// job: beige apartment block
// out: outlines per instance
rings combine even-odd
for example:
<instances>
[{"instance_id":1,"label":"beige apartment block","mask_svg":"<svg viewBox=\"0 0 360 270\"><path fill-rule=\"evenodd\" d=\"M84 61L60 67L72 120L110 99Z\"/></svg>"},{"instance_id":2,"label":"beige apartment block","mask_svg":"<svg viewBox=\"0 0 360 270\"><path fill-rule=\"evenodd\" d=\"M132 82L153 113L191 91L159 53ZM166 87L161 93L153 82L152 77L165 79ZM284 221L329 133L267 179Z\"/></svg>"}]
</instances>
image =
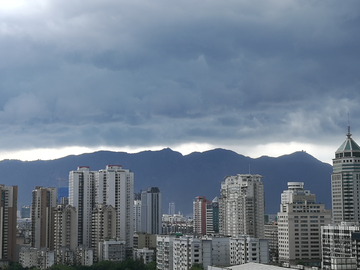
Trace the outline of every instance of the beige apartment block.
<instances>
[{"instance_id":1,"label":"beige apartment block","mask_svg":"<svg viewBox=\"0 0 360 270\"><path fill-rule=\"evenodd\" d=\"M331 223L331 210L326 210L324 204L316 203L315 195L311 194L309 190L304 190L304 182L288 182L288 189L282 193L281 198L280 212L278 214L278 232L279 254L279 262L292 265L296 265L301 262L306 265L319 267L321 264L321 226Z\"/></svg>"}]
</instances>

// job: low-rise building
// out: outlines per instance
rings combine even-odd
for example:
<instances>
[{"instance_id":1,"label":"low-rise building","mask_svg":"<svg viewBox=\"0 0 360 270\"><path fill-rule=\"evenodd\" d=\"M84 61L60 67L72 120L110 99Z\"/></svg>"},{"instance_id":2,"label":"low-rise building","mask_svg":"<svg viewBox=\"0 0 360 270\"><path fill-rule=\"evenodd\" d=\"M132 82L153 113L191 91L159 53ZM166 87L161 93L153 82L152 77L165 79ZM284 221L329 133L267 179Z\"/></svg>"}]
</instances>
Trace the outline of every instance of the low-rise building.
<instances>
[{"instance_id":1,"label":"low-rise building","mask_svg":"<svg viewBox=\"0 0 360 270\"><path fill-rule=\"evenodd\" d=\"M25 267L29 268L34 267L42 269L46 269L54 265L55 261L54 251L50 251L49 249L45 248L37 249L39 248L28 247L24 247L20 249L19 257L19 261L21 265L25 268Z\"/></svg>"},{"instance_id":2,"label":"low-rise building","mask_svg":"<svg viewBox=\"0 0 360 270\"><path fill-rule=\"evenodd\" d=\"M340 224L323 226L321 229L322 245L322 269L355 269L360 268L360 227L358 223L348 222L343 222Z\"/></svg>"},{"instance_id":3,"label":"low-rise building","mask_svg":"<svg viewBox=\"0 0 360 270\"><path fill-rule=\"evenodd\" d=\"M147 264L154 260L154 257L155 253L153 249L143 248L141 249L134 249L133 254L134 261L135 260L141 260L146 264Z\"/></svg>"},{"instance_id":4,"label":"low-rise building","mask_svg":"<svg viewBox=\"0 0 360 270\"><path fill-rule=\"evenodd\" d=\"M99 242L99 246L98 251L99 249L98 257L99 261L107 260L108 261L120 262L126 259L126 242L124 241L110 240L104 240Z\"/></svg>"},{"instance_id":5,"label":"low-rise building","mask_svg":"<svg viewBox=\"0 0 360 270\"><path fill-rule=\"evenodd\" d=\"M93 263L93 249L85 247L86 246L79 246L75 249L74 254L75 265L91 266Z\"/></svg>"},{"instance_id":6,"label":"low-rise building","mask_svg":"<svg viewBox=\"0 0 360 270\"><path fill-rule=\"evenodd\" d=\"M143 232L138 232L134 234L134 241L133 239L134 244L133 248L136 249L140 249L147 248L151 249L151 248L155 249L157 244L157 235L155 234L150 234Z\"/></svg>"},{"instance_id":7,"label":"low-rise building","mask_svg":"<svg viewBox=\"0 0 360 270\"><path fill-rule=\"evenodd\" d=\"M269 251L268 240L252 238L248 236L243 236L234 238L224 237L202 237L174 235L170 236L158 236L157 257L157 269L162 270L189 270L193 264L200 264L206 270L208 266L217 265L227 266L248 263L246 262L269 263Z\"/></svg>"},{"instance_id":8,"label":"low-rise building","mask_svg":"<svg viewBox=\"0 0 360 270\"><path fill-rule=\"evenodd\" d=\"M37 248L29 247L22 247L19 254L19 263L25 268L30 268L34 266L36 267L37 265Z\"/></svg>"},{"instance_id":9,"label":"low-rise building","mask_svg":"<svg viewBox=\"0 0 360 270\"><path fill-rule=\"evenodd\" d=\"M185 235L186 234L193 234L194 232L194 223L193 219L191 219L187 218L180 214L170 215L163 214L162 219L162 234L168 234L180 233Z\"/></svg>"},{"instance_id":10,"label":"low-rise building","mask_svg":"<svg viewBox=\"0 0 360 270\"><path fill-rule=\"evenodd\" d=\"M74 265L75 260L74 259L74 250L72 250L68 247L59 247L55 252L55 264L57 264L69 266Z\"/></svg>"},{"instance_id":11,"label":"low-rise building","mask_svg":"<svg viewBox=\"0 0 360 270\"><path fill-rule=\"evenodd\" d=\"M242 236L235 238L230 238L230 265L237 265L244 264L249 262L260 263L269 263L269 249L268 240L262 239L252 238L248 236Z\"/></svg>"}]
</instances>

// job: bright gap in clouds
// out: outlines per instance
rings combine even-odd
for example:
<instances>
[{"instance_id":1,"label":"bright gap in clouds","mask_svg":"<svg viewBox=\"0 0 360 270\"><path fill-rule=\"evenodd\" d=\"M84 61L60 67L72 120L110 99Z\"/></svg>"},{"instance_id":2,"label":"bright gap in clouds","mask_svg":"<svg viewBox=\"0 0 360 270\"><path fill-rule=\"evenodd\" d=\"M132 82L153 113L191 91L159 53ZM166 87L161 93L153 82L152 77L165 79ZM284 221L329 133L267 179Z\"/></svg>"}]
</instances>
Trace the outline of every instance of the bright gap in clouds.
<instances>
[{"instance_id":1,"label":"bright gap in clouds","mask_svg":"<svg viewBox=\"0 0 360 270\"><path fill-rule=\"evenodd\" d=\"M29 5L30 3L29 1L25 0L0 0L0 10L12 10L22 8Z\"/></svg>"},{"instance_id":2,"label":"bright gap in clouds","mask_svg":"<svg viewBox=\"0 0 360 270\"><path fill-rule=\"evenodd\" d=\"M217 148L222 148L231 150L243 155L253 158L257 158L263 156L277 157L283 155L290 154L297 151L305 151L319 160L331 164L336 149L332 146L322 145L324 146L294 142L288 143L272 143L264 145L246 146L213 145L204 143L188 143L170 147L172 150L177 151L185 155L187 155L193 152L202 152ZM152 147L81 147L49 148L43 148L28 150L2 152L0 155L0 160L9 159L16 159L24 161L43 160L49 160L61 158L70 155L79 155L85 153L90 153L102 150L132 153L136 153L147 150L154 151L166 148L166 146L154 146Z\"/></svg>"}]
</instances>

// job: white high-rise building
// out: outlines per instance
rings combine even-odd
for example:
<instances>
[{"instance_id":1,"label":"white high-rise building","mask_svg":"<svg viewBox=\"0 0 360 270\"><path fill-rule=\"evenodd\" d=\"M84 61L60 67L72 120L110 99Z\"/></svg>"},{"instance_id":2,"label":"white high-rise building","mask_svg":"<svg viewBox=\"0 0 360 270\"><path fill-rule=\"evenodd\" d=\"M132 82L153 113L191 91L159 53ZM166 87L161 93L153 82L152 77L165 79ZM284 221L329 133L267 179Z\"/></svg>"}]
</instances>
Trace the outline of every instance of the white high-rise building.
<instances>
[{"instance_id":1,"label":"white high-rise building","mask_svg":"<svg viewBox=\"0 0 360 270\"><path fill-rule=\"evenodd\" d=\"M90 247L91 243L91 225L92 211L95 205L95 195L94 186L95 176L96 172L89 170L89 167L85 166L81 166L77 168L77 171L70 171L69 176L69 204L76 208L77 222L76 224L77 228L77 245L82 245L86 247Z\"/></svg>"},{"instance_id":2,"label":"white high-rise building","mask_svg":"<svg viewBox=\"0 0 360 270\"><path fill-rule=\"evenodd\" d=\"M347 136L345 140L335 153L335 157L333 160L333 172L331 177L332 197L332 203L333 219L334 223L339 224L343 221L348 222L356 222L360 220L360 196L359 192L360 184L360 146L351 138L352 134L350 134L350 128L349 126Z\"/></svg>"},{"instance_id":3,"label":"white high-rise building","mask_svg":"<svg viewBox=\"0 0 360 270\"><path fill-rule=\"evenodd\" d=\"M162 212L161 197L161 193L158 187L151 187L141 193L141 231L151 234L161 234L162 230Z\"/></svg>"},{"instance_id":4,"label":"white high-rise building","mask_svg":"<svg viewBox=\"0 0 360 270\"><path fill-rule=\"evenodd\" d=\"M123 169L121 165L107 165L105 170L100 170L96 175L95 188L96 192L95 199L96 203L110 205L115 207L117 215L117 228L116 232L118 240L125 241L128 248L133 246L134 221L133 216L134 190L134 173L129 170Z\"/></svg>"},{"instance_id":5,"label":"white high-rise building","mask_svg":"<svg viewBox=\"0 0 360 270\"><path fill-rule=\"evenodd\" d=\"M221 195L219 201L219 230L220 234L234 237L238 237L244 235L248 235L255 238L264 238L264 191L263 184L261 180L262 176L258 175L244 174L239 174L235 176L227 176L221 184Z\"/></svg>"},{"instance_id":6,"label":"white high-rise building","mask_svg":"<svg viewBox=\"0 0 360 270\"><path fill-rule=\"evenodd\" d=\"M321 264L321 226L325 226L331 222L331 210L326 210L324 204L316 203L315 195L311 194L309 190L304 190L304 182L288 182L288 189L282 193L281 198L280 212L278 214L278 231L279 263L287 263L291 265L295 265L301 262L309 266L314 266L319 267Z\"/></svg>"}]
</instances>

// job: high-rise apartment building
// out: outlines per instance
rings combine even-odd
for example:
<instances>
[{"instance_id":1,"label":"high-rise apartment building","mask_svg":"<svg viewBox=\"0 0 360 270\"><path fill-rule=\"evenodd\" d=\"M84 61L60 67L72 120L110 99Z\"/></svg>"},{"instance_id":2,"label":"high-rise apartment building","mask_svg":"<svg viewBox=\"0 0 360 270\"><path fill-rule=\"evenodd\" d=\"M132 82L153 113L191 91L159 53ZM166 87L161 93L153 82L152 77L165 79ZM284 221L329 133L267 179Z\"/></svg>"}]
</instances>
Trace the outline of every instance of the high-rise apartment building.
<instances>
[{"instance_id":1,"label":"high-rise apartment building","mask_svg":"<svg viewBox=\"0 0 360 270\"><path fill-rule=\"evenodd\" d=\"M116 210L113 206L109 205L101 204L97 204L93 211L92 218L92 231L91 235L92 239L91 243L91 247L94 251L93 256L94 262L98 262L100 254L99 253L99 243L103 240L116 240L116 221L117 223L116 214Z\"/></svg>"},{"instance_id":2,"label":"high-rise apartment building","mask_svg":"<svg viewBox=\"0 0 360 270\"><path fill-rule=\"evenodd\" d=\"M236 237L243 235L248 235L255 238L264 238L264 191L263 184L261 180L262 176L249 174L239 174L235 176L227 176L221 184L221 193L219 201L219 230L220 234Z\"/></svg>"},{"instance_id":3,"label":"high-rise apartment building","mask_svg":"<svg viewBox=\"0 0 360 270\"><path fill-rule=\"evenodd\" d=\"M162 230L162 212L161 197L161 193L158 187L151 187L141 193L141 231L151 234L161 234Z\"/></svg>"},{"instance_id":4,"label":"high-rise apartment building","mask_svg":"<svg viewBox=\"0 0 360 270\"><path fill-rule=\"evenodd\" d=\"M133 211L133 216L134 222L133 220L134 228L134 232L141 232L141 199L137 200L137 199L134 200Z\"/></svg>"},{"instance_id":5,"label":"high-rise apartment building","mask_svg":"<svg viewBox=\"0 0 360 270\"><path fill-rule=\"evenodd\" d=\"M216 197L212 200L211 204L212 210L212 222L213 232L215 233L219 233L219 199L220 198Z\"/></svg>"},{"instance_id":6,"label":"high-rise apartment building","mask_svg":"<svg viewBox=\"0 0 360 270\"><path fill-rule=\"evenodd\" d=\"M304 190L304 182L288 182L288 189L282 193L281 198L280 212L278 214L278 231L279 263L288 263L291 265L295 265L301 262L306 265L319 267L321 264L321 226L331 223L331 210L326 210L324 204L316 203L315 195L311 194L309 190Z\"/></svg>"},{"instance_id":7,"label":"high-rise apartment building","mask_svg":"<svg viewBox=\"0 0 360 270\"><path fill-rule=\"evenodd\" d=\"M10 186L0 185L0 228L1 226L0 235L0 259L5 260L16 261L16 236L17 214L17 208L18 186Z\"/></svg>"},{"instance_id":8,"label":"high-rise apartment building","mask_svg":"<svg viewBox=\"0 0 360 270\"><path fill-rule=\"evenodd\" d=\"M193 202L193 212L194 232L197 234L202 235L206 235L207 231L207 204L209 204L209 203L204 196L197 196Z\"/></svg>"},{"instance_id":9,"label":"high-rise apartment building","mask_svg":"<svg viewBox=\"0 0 360 270\"><path fill-rule=\"evenodd\" d=\"M127 169L123 169L121 165L107 165L105 169L96 173L95 186L95 199L96 203L101 204L112 205L116 210L117 219L116 234L118 240L125 241L127 247L133 247L133 241L134 223L133 214L134 192L134 173Z\"/></svg>"},{"instance_id":10,"label":"high-rise apartment building","mask_svg":"<svg viewBox=\"0 0 360 270\"><path fill-rule=\"evenodd\" d=\"M77 245L84 245L85 247L89 247L91 243L91 225L92 211L95 205L95 189L94 191L95 176L96 172L89 170L89 167L85 166L79 166L76 171L70 171L69 176L69 204L76 208L77 222L76 226L77 230Z\"/></svg>"},{"instance_id":11,"label":"high-rise apartment building","mask_svg":"<svg viewBox=\"0 0 360 270\"><path fill-rule=\"evenodd\" d=\"M331 177L332 201L333 221L338 224L343 221L350 222L355 222L360 220L360 196L359 192L360 184L360 147L352 138L350 132L350 127L348 127L348 133L346 138L342 145L336 150L334 159L333 160L333 172Z\"/></svg>"},{"instance_id":12,"label":"high-rise apartment building","mask_svg":"<svg viewBox=\"0 0 360 270\"><path fill-rule=\"evenodd\" d=\"M69 205L65 205L59 204L54 211L54 244L55 258L55 262L59 264L64 262L60 259L64 256L60 256L67 250L66 249L74 250L77 246L77 228L76 223L77 225L76 211L75 207Z\"/></svg>"},{"instance_id":13,"label":"high-rise apartment building","mask_svg":"<svg viewBox=\"0 0 360 270\"><path fill-rule=\"evenodd\" d=\"M47 248L54 251L54 211L57 205L57 191L55 187L49 187L45 188L41 186L36 186L32 193L32 198L31 225L31 246L38 249L43 248Z\"/></svg>"},{"instance_id":14,"label":"high-rise apartment building","mask_svg":"<svg viewBox=\"0 0 360 270\"><path fill-rule=\"evenodd\" d=\"M211 234L215 232L214 221L218 229L218 201L212 202L208 201L204 196L197 196L193 202L193 215L194 233L201 235Z\"/></svg>"},{"instance_id":15,"label":"high-rise apartment building","mask_svg":"<svg viewBox=\"0 0 360 270\"><path fill-rule=\"evenodd\" d=\"M71 171L69 174L69 204L75 207L77 216L77 232L78 246L82 246L86 251L92 244L92 232L91 230L93 209L98 205L104 204L113 207L116 211L116 238L126 242L127 247L132 247L134 226L133 228L134 180L134 174L129 170L125 170L119 165L107 165L105 170L95 171L90 171L89 167L85 166L78 167L77 171Z\"/></svg>"}]
</instances>

